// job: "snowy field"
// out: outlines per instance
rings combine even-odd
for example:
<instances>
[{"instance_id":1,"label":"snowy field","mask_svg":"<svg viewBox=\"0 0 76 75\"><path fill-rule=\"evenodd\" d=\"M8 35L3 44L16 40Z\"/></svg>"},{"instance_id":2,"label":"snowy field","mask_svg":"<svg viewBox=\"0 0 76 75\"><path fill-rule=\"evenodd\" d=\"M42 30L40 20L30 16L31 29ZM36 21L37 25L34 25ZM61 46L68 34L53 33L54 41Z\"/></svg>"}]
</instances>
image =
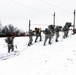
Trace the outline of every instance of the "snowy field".
<instances>
[{"instance_id":1,"label":"snowy field","mask_svg":"<svg viewBox=\"0 0 76 75\"><path fill-rule=\"evenodd\" d=\"M76 39L76 35L68 35L70 36L66 39L62 39L62 35L61 37L60 35L59 42L56 43L53 38L52 42L51 46L50 44L49 46L47 41L46 46L43 46L44 37L43 36L43 41L41 42L34 43L32 46L28 47L27 48L28 39L29 41L28 37L19 37L15 38L14 43L16 46L17 44L17 50L15 47L15 50L20 51L19 55L17 56L9 56L9 58L5 60L1 60L0 58L0 75L76 75L76 41L75 43ZM0 38L0 57L7 54L7 45L4 40L6 38Z\"/></svg>"},{"instance_id":2,"label":"snowy field","mask_svg":"<svg viewBox=\"0 0 76 75\"><path fill-rule=\"evenodd\" d=\"M44 35L42 35L42 40L40 43L39 41L36 43L33 42L33 45L29 47L27 46L29 39L28 37L16 37L14 40L15 51L17 51L17 52L16 56L14 52L8 53L7 46L7 45L5 42L5 38L1 38L0 36L0 75L76 75L76 34L74 35L70 35L72 34L70 31L69 37L65 39L62 38L63 33L60 33L59 42L55 42L55 35L53 39L52 38L52 43L50 46L47 41L46 46L43 46L44 40ZM40 27L44 29L45 28L49 25L54 23L54 17L55 17L55 25L59 25L64 26L66 22L71 22L73 26L74 18L74 10L76 14L76 0L0 0L0 26L3 26L11 24L18 28L23 30L25 33L29 28L29 20L31 20L30 26L31 24L31 29L35 28L36 27ZM54 16L54 12L55 12L55 16ZM35 37L33 37L34 39L35 41ZM17 49L16 47L17 45Z\"/></svg>"}]
</instances>

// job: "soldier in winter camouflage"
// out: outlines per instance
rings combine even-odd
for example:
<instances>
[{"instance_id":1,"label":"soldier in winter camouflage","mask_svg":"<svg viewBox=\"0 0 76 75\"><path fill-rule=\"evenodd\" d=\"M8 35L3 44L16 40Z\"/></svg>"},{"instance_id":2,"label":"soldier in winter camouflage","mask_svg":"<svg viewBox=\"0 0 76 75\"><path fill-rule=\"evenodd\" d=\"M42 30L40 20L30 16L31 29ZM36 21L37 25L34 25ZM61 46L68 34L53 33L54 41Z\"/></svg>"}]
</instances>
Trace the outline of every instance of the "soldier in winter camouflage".
<instances>
[{"instance_id":1,"label":"soldier in winter camouflage","mask_svg":"<svg viewBox=\"0 0 76 75\"><path fill-rule=\"evenodd\" d=\"M52 33L53 34L52 38L54 36L55 32L55 25L49 25L48 27Z\"/></svg>"},{"instance_id":2,"label":"soldier in winter camouflage","mask_svg":"<svg viewBox=\"0 0 76 75\"><path fill-rule=\"evenodd\" d=\"M42 41L41 31L42 33L41 28L35 28L35 33L36 37L35 42L37 42L38 37L40 37L40 41Z\"/></svg>"},{"instance_id":3,"label":"soldier in winter camouflage","mask_svg":"<svg viewBox=\"0 0 76 75\"><path fill-rule=\"evenodd\" d=\"M49 38L49 42L47 43L51 44L51 39L53 35L53 34L47 27L43 32L45 35L44 45L43 43L44 47L46 43Z\"/></svg>"},{"instance_id":4,"label":"soldier in winter camouflage","mask_svg":"<svg viewBox=\"0 0 76 75\"><path fill-rule=\"evenodd\" d=\"M70 22L67 22L63 28L62 31L63 29L64 34L63 38L67 38L68 37L69 29L72 25L71 24Z\"/></svg>"},{"instance_id":5,"label":"soldier in winter camouflage","mask_svg":"<svg viewBox=\"0 0 76 75\"><path fill-rule=\"evenodd\" d=\"M6 44L7 42L8 48L8 54L10 51L14 51L14 47L13 42L14 38L12 37L7 37L5 40Z\"/></svg>"},{"instance_id":6,"label":"soldier in winter camouflage","mask_svg":"<svg viewBox=\"0 0 76 75\"><path fill-rule=\"evenodd\" d=\"M32 45L33 39L34 32L31 30L29 32L29 41L28 46Z\"/></svg>"},{"instance_id":7,"label":"soldier in winter camouflage","mask_svg":"<svg viewBox=\"0 0 76 75\"><path fill-rule=\"evenodd\" d=\"M61 31L62 27L63 26L56 26L55 30L56 36L56 40L54 41L58 42L59 32Z\"/></svg>"}]
</instances>

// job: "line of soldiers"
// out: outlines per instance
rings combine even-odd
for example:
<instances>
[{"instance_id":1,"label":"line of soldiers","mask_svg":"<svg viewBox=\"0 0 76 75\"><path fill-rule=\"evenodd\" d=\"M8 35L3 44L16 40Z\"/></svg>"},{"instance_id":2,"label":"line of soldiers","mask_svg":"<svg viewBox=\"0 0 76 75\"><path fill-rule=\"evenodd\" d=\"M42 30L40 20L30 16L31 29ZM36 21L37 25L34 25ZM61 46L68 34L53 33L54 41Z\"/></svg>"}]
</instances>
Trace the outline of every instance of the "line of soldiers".
<instances>
[{"instance_id":1,"label":"line of soldiers","mask_svg":"<svg viewBox=\"0 0 76 75\"><path fill-rule=\"evenodd\" d=\"M56 37L55 41L58 42L58 39L60 35L59 34L60 31L64 33L63 38L67 38L68 36L69 30L71 26L72 28L72 26L71 22L66 22L66 23L63 28L62 26L49 25L47 29L46 27L45 30L41 30L41 28L35 28L35 30L34 31L30 30L29 33L29 41L28 46L30 46L32 44L33 40L33 38L31 37L36 36L35 42L37 42L38 37L40 37L40 41L42 40L42 36L41 33L42 31L45 35L44 44L43 45L45 46L48 39L49 39L49 42L47 43L51 44L52 42L51 41L54 35L56 35Z\"/></svg>"},{"instance_id":2,"label":"line of soldiers","mask_svg":"<svg viewBox=\"0 0 76 75\"><path fill-rule=\"evenodd\" d=\"M41 30L41 28L35 28L34 32L33 30L30 30L29 33L29 41L28 46L32 45L33 40L33 36L36 36L35 41L36 43L38 39L39 36L40 40L38 41L42 41L42 37L41 33L43 32L45 36L44 43L43 45L45 46L48 39L49 39L48 43L51 44L52 42L51 41L54 35L56 35L56 37L55 41L58 42L58 39L60 35L59 34L60 30L61 31L64 33L63 38L67 38L68 36L69 30L71 26L72 26L70 22L68 22L63 26L65 27L59 26L54 27L56 26L54 25L49 25L47 29L46 27L45 30ZM6 44L7 42L8 48L8 54L10 51L14 51L14 36L10 37L7 37L5 40Z\"/></svg>"}]
</instances>

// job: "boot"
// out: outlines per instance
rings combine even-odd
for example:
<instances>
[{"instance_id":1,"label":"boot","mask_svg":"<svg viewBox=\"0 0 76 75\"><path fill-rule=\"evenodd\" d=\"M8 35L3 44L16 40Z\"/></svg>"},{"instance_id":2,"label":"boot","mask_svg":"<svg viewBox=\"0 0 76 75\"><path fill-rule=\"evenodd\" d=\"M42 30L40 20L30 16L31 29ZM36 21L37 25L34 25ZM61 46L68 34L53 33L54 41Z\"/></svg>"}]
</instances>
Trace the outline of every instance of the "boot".
<instances>
[{"instance_id":1,"label":"boot","mask_svg":"<svg viewBox=\"0 0 76 75\"><path fill-rule=\"evenodd\" d=\"M56 42L58 42L57 38L55 41Z\"/></svg>"},{"instance_id":2,"label":"boot","mask_svg":"<svg viewBox=\"0 0 76 75\"><path fill-rule=\"evenodd\" d=\"M30 46L30 44L27 45Z\"/></svg>"},{"instance_id":3,"label":"boot","mask_svg":"<svg viewBox=\"0 0 76 75\"><path fill-rule=\"evenodd\" d=\"M49 44L51 44L51 42L49 40Z\"/></svg>"}]
</instances>

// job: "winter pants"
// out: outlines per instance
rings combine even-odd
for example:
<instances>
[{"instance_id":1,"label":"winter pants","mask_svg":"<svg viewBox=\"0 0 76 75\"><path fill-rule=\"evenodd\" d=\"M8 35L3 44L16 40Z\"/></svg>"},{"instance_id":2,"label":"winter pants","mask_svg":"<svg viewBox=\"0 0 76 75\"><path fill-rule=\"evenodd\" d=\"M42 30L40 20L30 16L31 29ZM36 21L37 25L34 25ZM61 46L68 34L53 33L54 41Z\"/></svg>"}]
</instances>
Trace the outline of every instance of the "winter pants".
<instances>
[{"instance_id":1,"label":"winter pants","mask_svg":"<svg viewBox=\"0 0 76 75\"><path fill-rule=\"evenodd\" d=\"M36 42L37 42L38 37L40 37L40 42L42 39L41 33L40 35L36 35L35 43Z\"/></svg>"},{"instance_id":2,"label":"winter pants","mask_svg":"<svg viewBox=\"0 0 76 75\"><path fill-rule=\"evenodd\" d=\"M29 43L27 44L32 44L33 39L32 36L29 36Z\"/></svg>"},{"instance_id":3,"label":"winter pants","mask_svg":"<svg viewBox=\"0 0 76 75\"><path fill-rule=\"evenodd\" d=\"M49 38L49 44L51 44L51 35L47 34L46 36L45 34L44 46Z\"/></svg>"}]
</instances>

